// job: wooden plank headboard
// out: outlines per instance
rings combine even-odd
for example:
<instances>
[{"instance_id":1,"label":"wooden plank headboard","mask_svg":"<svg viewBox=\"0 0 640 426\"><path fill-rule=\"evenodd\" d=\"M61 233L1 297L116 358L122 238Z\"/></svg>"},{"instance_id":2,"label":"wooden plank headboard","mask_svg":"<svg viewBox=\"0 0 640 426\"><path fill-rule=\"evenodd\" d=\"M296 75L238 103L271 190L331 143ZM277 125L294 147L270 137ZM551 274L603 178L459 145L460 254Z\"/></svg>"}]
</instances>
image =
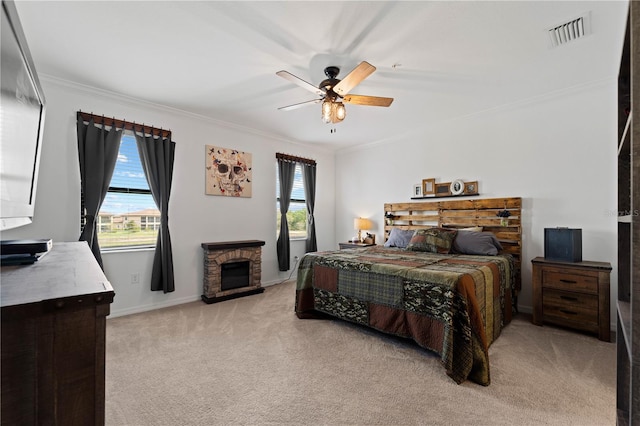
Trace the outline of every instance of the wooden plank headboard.
<instances>
[{"instance_id":1,"label":"wooden plank headboard","mask_svg":"<svg viewBox=\"0 0 640 426\"><path fill-rule=\"evenodd\" d=\"M509 198L475 199L471 200L450 200L444 201L436 200L402 203L384 203L385 216L384 241L388 239L391 229L396 228L409 230L436 226L441 227L455 227L459 228L477 226L482 226L484 231L494 233L503 247L502 253L510 253L516 261L517 273L516 279L518 291L521 285L520 273L522 250L521 197L511 197ZM501 218L497 216L498 211L507 209L511 214L507 226L501 226ZM390 220L386 219L389 215L393 216Z\"/></svg>"}]
</instances>

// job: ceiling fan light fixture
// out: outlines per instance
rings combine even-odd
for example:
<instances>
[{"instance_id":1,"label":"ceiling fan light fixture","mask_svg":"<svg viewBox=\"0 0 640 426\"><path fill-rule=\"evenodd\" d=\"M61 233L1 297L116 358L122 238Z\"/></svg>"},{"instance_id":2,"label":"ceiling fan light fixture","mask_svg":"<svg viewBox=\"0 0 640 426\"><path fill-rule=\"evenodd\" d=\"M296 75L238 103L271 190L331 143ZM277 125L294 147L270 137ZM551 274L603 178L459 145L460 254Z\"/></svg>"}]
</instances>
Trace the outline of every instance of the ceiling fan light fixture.
<instances>
[{"instance_id":1,"label":"ceiling fan light fixture","mask_svg":"<svg viewBox=\"0 0 640 426\"><path fill-rule=\"evenodd\" d=\"M335 117L337 121L343 121L346 116L346 109L343 103L341 102L336 102L334 103L335 113Z\"/></svg>"},{"instance_id":2,"label":"ceiling fan light fixture","mask_svg":"<svg viewBox=\"0 0 640 426\"><path fill-rule=\"evenodd\" d=\"M332 101L329 99L324 99L322 103L322 121L327 124L331 123L332 109Z\"/></svg>"},{"instance_id":3,"label":"ceiling fan light fixture","mask_svg":"<svg viewBox=\"0 0 640 426\"><path fill-rule=\"evenodd\" d=\"M330 123L337 123L343 121L346 116L346 109L343 103L338 101L334 101L328 98L322 101L322 121L327 124Z\"/></svg>"}]
</instances>

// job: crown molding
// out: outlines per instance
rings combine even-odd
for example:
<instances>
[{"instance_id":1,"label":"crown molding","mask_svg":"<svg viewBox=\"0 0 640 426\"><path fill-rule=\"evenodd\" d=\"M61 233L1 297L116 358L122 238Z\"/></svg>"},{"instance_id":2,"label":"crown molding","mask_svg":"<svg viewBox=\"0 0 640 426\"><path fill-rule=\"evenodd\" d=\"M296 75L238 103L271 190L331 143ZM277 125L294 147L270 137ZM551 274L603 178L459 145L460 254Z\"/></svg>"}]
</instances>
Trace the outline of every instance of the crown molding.
<instances>
[{"instance_id":1,"label":"crown molding","mask_svg":"<svg viewBox=\"0 0 640 426\"><path fill-rule=\"evenodd\" d=\"M181 116L201 121L261 137L291 144L306 148L312 147L317 150L332 154L334 150L307 143L297 141L289 139L250 127L224 121L200 114L144 100L120 93L98 88L80 83L64 79L47 74L39 74L40 80L81 91L98 96L111 99L118 102L126 102L139 107L148 108L152 108L158 111Z\"/></svg>"}]
</instances>

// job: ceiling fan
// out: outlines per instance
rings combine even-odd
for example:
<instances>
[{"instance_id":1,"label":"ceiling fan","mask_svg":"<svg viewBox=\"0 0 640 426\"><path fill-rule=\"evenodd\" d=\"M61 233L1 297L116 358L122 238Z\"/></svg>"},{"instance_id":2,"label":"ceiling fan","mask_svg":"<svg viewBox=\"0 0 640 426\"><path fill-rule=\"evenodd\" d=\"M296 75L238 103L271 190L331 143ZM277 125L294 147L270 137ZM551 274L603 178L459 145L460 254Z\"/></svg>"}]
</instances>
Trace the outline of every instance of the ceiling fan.
<instances>
[{"instance_id":1,"label":"ceiling fan","mask_svg":"<svg viewBox=\"0 0 640 426\"><path fill-rule=\"evenodd\" d=\"M393 98L349 94L350 90L374 72L376 68L364 60L341 80L337 79L340 69L335 66L327 66L324 71L327 78L317 87L284 70L278 71L277 75L304 88L316 94L319 98L291 105L278 108L280 110L290 110L305 106L322 102L322 120L326 123L336 123L344 120L346 113L344 103L369 106L379 106L388 107L393 102Z\"/></svg>"}]
</instances>

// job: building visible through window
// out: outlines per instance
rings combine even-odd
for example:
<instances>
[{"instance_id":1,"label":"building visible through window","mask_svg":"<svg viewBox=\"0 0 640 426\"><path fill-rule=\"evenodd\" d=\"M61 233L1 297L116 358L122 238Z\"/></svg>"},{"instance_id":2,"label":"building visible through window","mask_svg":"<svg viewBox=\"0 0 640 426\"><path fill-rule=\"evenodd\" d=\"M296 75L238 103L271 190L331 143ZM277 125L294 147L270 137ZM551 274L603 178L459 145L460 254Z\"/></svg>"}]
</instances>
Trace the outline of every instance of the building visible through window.
<instances>
[{"instance_id":1,"label":"building visible through window","mask_svg":"<svg viewBox=\"0 0 640 426\"><path fill-rule=\"evenodd\" d=\"M131 134L123 134L116 164L108 192L102 205L97 220L97 226L98 238L101 249L132 247L155 247L158 230L160 226L160 213L152 197L142 166L136 144L135 137Z\"/></svg>"},{"instance_id":2,"label":"building visible through window","mask_svg":"<svg viewBox=\"0 0 640 426\"><path fill-rule=\"evenodd\" d=\"M307 239L307 215L306 200L303 181L301 164L296 164L294 180L289 208L286 216L289 228L290 239ZM278 172L276 167L276 215L277 219L276 228L276 235L278 236L280 232L280 223L281 219L280 208L280 185Z\"/></svg>"}]
</instances>

